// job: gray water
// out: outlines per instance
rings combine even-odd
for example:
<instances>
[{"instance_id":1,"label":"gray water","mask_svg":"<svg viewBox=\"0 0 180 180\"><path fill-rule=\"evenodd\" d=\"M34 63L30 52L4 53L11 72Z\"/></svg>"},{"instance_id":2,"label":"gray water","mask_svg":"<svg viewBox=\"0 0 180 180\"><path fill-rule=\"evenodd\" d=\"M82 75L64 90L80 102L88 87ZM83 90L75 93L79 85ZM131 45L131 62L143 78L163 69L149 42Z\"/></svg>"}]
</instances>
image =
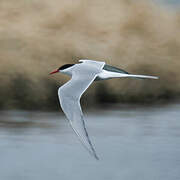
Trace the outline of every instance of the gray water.
<instances>
[{"instance_id":1,"label":"gray water","mask_svg":"<svg viewBox=\"0 0 180 180\"><path fill-rule=\"evenodd\" d=\"M97 112L90 112L85 114L87 127L92 141L100 158L99 162L92 158L78 140L69 126L64 116L60 113L56 113L12 111L6 111L0 112L0 180L79 180L180 180L180 118L180 105L176 104L167 106L155 107L122 108L118 107L114 108L116 110L100 110Z\"/></svg>"}]
</instances>

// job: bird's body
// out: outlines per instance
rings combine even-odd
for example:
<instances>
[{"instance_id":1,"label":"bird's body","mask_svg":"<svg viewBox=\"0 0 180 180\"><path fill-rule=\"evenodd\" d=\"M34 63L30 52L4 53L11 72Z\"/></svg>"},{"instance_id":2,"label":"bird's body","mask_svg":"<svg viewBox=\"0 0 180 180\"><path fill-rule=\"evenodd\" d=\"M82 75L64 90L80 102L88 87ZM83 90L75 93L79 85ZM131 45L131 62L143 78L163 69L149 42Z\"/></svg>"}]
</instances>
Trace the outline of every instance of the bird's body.
<instances>
[{"instance_id":1,"label":"bird's body","mask_svg":"<svg viewBox=\"0 0 180 180\"><path fill-rule=\"evenodd\" d=\"M152 79L156 79L158 78L154 76L136 75L130 74L127 72L121 69L107 65L106 66L105 62L89 60L80 60L80 63L76 64L67 64L61 67L57 70L52 72L51 74L58 72L60 72L68 75L72 77L69 81L59 88L58 93L60 104L63 110L73 129L79 138L82 143L89 152L91 154L97 159L98 159L98 157L92 144L90 140L86 129L84 120L83 115L80 104L80 99L82 95L85 91L91 84L93 81L104 80L114 78L128 77L131 78L138 78L145 79L143 78Z\"/></svg>"}]
</instances>

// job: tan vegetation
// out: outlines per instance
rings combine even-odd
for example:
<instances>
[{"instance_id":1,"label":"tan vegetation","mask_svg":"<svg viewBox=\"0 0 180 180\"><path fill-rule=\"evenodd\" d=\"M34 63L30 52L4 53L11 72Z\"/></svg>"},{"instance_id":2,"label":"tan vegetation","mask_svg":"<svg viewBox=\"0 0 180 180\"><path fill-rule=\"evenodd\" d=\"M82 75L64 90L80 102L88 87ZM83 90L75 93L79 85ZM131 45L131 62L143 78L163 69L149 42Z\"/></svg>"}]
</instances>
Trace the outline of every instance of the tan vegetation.
<instances>
[{"instance_id":1,"label":"tan vegetation","mask_svg":"<svg viewBox=\"0 0 180 180\"><path fill-rule=\"evenodd\" d=\"M92 59L106 61L107 64L114 65L132 73L143 74L156 75L160 77L159 81L143 80L123 80L117 79L104 82L98 82L90 88L87 93L92 95L91 101L109 102L113 101L120 102L124 102L131 101L136 102L153 101L159 99L174 97L180 94L180 30L180 15L169 10L161 8L150 1L112 0L67 0L56 0L52 1L46 0L33 0L29 1L21 0L14 1L10 0L0 0L0 20L1 24L0 29L0 78L1 82L0 87L0 104L1 108L41 108L42 106L48 108L57 106L57 101L56 88L68 79L64 75L60 75L49 77L48 73L58 67L65 63L77 62L78 59Z\"/></svg>"}]
</instances>

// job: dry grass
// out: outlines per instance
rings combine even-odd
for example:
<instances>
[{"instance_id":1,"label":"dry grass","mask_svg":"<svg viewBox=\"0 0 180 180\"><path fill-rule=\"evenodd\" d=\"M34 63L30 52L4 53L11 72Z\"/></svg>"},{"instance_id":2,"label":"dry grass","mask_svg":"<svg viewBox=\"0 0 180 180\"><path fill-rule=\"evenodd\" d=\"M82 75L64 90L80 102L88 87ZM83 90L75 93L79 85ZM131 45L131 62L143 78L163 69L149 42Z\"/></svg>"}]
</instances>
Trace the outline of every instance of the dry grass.
<instances>
[{"instance_id":1,"label":"dry grass","mask_svg":"<svg viewBox=\"0 0 180 180\"><path fill-rule=\"evenodd\" d=\"M62 75L51 77L47 76L49 72L65 63L77 62L80 58L101 60L105 61L109 64L120 67L132 73L143 74L158 75L161 79L157 81L119 80L120 79L97 83L87 92L94 97L94 101L106 102L106 97L109 97L108 101L126 102L149 101L173 97L180 94L180 30L180 14L169 11L161 8L149 1L113 0L75 0L56 0L52 1L46 0L33 0L29 1L21 0L14 1L8 0L0 0L0 19L1 23L0 30L0 78L1 82L0 87L0 104L1 108L28 108L53 107L57 105L56 96L56 87L67 79ZM106 96L102 96L101 89L105 90Z\"/></svg>"}]
</instances>

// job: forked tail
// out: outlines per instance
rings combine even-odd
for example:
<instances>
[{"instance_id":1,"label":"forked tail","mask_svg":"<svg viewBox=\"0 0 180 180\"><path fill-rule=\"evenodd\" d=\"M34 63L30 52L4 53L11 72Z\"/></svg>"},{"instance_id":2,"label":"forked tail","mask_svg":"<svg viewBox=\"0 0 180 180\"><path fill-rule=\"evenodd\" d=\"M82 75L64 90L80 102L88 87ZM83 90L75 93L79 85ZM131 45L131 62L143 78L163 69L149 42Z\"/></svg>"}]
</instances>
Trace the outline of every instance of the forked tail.
<instances>
[{"instance_id":1,"label":"forked tail","mask_svg":"<svg viewBox=\"0 0 180 180\"><path fill-rule=\"evenodd\" d=\"M159 77L155 76L139 75L129 74L125 74L124 77L131 78L145 79L159 79Z\"/></svg>"}]
</instances>

